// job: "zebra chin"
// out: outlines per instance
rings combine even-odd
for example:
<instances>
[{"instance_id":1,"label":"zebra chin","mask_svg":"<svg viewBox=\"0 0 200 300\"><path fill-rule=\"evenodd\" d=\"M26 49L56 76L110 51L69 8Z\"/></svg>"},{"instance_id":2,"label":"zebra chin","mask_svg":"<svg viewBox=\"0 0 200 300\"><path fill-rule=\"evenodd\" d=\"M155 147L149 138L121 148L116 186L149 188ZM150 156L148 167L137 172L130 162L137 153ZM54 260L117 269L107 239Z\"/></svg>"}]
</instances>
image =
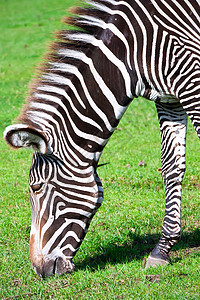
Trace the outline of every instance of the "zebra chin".
<instances>
[{"instance_id":1,"label":"zebra chin","mask_svg":"<svg viewBox=\"0 0 200 300\"><path fill-rule=\"evenodd\" d=\"M68 273L72 273L75 267L73 263L68 259L62 258L63 257L59 257L54 260L49 260L45 262L45 260L42 264L36 265L33 261L32 264L34 269L37 275L43 278L46 277L54 275L62 275Z\"/></svg>"}]
</instances>

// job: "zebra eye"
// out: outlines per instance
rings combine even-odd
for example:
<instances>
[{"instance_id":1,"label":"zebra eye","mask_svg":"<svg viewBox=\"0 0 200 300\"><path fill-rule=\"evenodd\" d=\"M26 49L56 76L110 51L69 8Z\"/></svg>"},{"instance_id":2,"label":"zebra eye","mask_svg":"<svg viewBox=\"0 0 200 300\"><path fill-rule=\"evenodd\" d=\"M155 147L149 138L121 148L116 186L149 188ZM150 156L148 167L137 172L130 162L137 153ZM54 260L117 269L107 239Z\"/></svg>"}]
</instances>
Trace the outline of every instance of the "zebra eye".
<instances>
[{"instance_id":1,"label":"zebra eye","mask_svg":"<svg viewBox=\"0 0 200 300\"><path fill-rule=\"evenodd\" d=\"M36 184L31 186L32 191L35 192L39 191L43 186L44 183L39 183L41 184Z\"/></svg>"}]
</instances>

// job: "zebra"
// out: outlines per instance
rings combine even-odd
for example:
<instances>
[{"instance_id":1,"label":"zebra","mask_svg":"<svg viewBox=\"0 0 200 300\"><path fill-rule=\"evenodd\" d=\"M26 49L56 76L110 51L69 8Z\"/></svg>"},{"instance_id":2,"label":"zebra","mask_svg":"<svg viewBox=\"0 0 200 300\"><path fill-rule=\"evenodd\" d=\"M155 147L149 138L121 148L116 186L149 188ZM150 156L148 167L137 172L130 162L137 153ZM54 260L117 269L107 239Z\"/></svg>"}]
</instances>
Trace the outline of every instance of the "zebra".
<instances>
[{"instance_id":1,"label":"zebra","mask_svg":"<svg viewBox=\"0 0 200 300\"><path fill-rule=\"evenodd\" d=\"M200 8L199 0L90 0L85 0L83 7L74 8L72 15L65 18L65 23L76 27L72 30L63 30L57 33L56 38L43 64L39 75L33 82L24 107L15 124L7 127L4 133L5 140L13 148L30 148L34 151L29 180L29 191L32 210L32 219L29 250L31 262L36 273L42 277L58 274L71 273L74 269L73 259L83 240L93 217L103 201L103 188L97 173L97 168L101 153L133 98L142 97L155 102L160 126L162 174L166 195L166 204L164 220L160 239L148 257L146 267L170 264L169 252L175 243L179 240L181 231L181 196L182 182L185 170L185 153L187 120L189 116L199 137L200 135Z\"/></svg>"}]
</instances>

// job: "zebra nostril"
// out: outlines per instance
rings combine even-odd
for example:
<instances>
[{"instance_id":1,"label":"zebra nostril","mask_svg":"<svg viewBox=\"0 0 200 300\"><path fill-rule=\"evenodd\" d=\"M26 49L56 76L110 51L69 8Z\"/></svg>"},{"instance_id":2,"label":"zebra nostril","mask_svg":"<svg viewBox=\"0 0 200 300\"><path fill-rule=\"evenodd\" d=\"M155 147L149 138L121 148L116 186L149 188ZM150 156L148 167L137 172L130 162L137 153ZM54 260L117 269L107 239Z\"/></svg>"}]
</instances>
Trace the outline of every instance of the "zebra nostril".
<instances>
[{"instance_id":1,"label":"zebra nostril","mask_svg":"<svg viewBox=\"0 0 200 300\"><path fill-rule=\"evenodd\" d=\"M56 258L54 262L53 271L52 273L55 275L56 273L56 267L58 258Z\"/></svg>"},{"instance_id":2,"label":"zebra nostril","mask_svg":"<svg viewBox=\"0 0 200 300\"><path fill-rule=\"evenodd\" d=\"M63 275L61 274L68 273L72 273L75 268L75 266L71 261L71 260L60 257L58 257L55 262L55 271L54 269L55 273L53 274Z\"/></svg>"}]
</instances>

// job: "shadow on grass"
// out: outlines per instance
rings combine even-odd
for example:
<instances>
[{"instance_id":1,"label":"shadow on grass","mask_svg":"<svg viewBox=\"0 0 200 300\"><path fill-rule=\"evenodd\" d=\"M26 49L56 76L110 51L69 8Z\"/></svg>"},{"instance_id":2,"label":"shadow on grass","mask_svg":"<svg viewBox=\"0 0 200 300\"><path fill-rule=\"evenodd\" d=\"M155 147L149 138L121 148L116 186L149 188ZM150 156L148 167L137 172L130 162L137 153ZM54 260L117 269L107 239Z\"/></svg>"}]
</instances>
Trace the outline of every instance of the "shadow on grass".
<instances>
[{"instance_id":1,"label":"shadow on grass","mask_svg":"<svg viewBox=\"0 0 200 300\"><path fill-rule=\"evenodd\" d=\"M121 245L109 243L104 247L100 248L101 253L93 256L88 257L80 262L76 262L77 269L84 269L89 266L92 270L103 269L108 263L112 265L125 262L129 262L133 260L142 260L152 251L156 244L159 240L161 234L137 235L131 232L127 237L128 241L132 240L132 242L126 243ZM173 248L171 252L171 257L175 257L174 262L180 261L183 257L195 252L200 245L200 229L196 229L192 232L183 232L180 240ZM180 258L176 255L182 250L187 250Z\"/></svg>"}]
</instances>

